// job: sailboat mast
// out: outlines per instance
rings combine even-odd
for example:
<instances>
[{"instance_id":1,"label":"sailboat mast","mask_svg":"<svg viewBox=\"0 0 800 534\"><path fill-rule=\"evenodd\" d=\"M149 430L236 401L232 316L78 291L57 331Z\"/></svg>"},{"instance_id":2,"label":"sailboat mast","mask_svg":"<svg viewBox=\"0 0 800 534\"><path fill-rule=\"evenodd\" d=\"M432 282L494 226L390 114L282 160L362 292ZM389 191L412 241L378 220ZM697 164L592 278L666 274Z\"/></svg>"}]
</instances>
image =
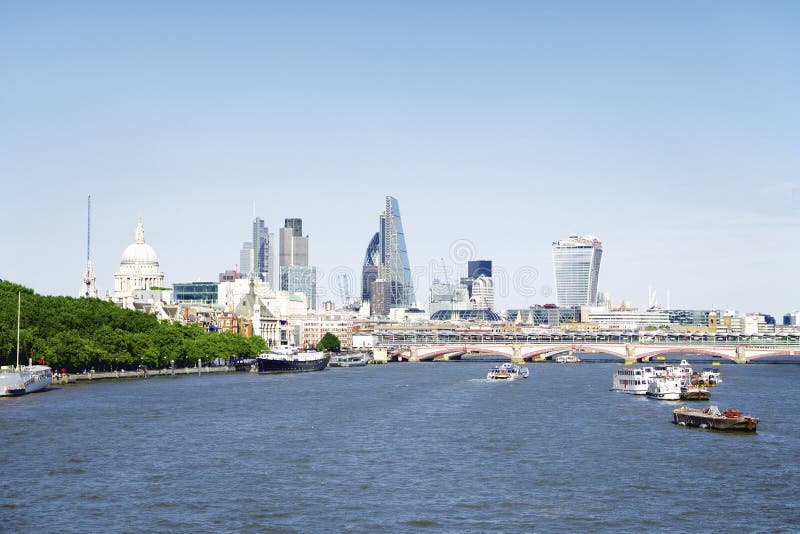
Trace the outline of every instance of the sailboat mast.
<instances>
[{"instance_id":1,"label":"sailboat mast","mask_svg":"<svg viewBox=\"0 0 800 534\"><path fill-rule=\"evenodd\" d=\"M19 363L19 357L20 335L20 326L21 304L21 292L18 292L18 319L17 336L16 359L16 367L18 371L20 366Z\"/></svg>"}]
</instances>

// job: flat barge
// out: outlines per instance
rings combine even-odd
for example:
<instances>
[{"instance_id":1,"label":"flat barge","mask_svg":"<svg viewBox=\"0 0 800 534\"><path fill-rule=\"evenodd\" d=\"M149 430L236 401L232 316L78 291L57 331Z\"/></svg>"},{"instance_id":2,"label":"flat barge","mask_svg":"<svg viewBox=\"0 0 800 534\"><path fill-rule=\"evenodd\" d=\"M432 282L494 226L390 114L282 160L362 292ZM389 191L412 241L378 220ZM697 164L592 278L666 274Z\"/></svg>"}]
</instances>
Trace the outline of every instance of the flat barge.
<instances>
[{"instance_id":1,"label":"flat barge","mask_svg":"<svg viewBox=\"0 0 800 534\"><path fill-rule=\"evenodd\" d=\"M674 423L683 426L687 426L726 431L755 432L759 419L748 415L743 414L734 408L730 408L722 412L715 406L710 406L703 409L688 408L684 406L673 410Z\"/></svg>"}]
</instances>

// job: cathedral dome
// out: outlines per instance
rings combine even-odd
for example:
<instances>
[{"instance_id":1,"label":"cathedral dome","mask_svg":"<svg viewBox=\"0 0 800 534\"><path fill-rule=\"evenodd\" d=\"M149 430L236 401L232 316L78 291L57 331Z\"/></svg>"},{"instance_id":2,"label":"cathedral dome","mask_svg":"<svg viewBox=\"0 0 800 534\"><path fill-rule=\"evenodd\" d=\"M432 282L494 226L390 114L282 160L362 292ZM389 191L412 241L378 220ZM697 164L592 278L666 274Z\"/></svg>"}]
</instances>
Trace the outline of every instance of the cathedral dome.
<instances>
[{"instance_id":1,"label":"cathedral dome","mask_svg":"<svg viewBox=\"0 0 800 534\"><path fill-rule=\"evenodd\" d=\"M155 250L149 244L145 243L143 225L141 221L138 222L136 230L135 242L129 245L124 251L122 255L121 264L158 265L158 260Z\"/></svg>"},{"instance_id":2,"label":"cathedral dome","mask_svg":"<svg viewBox=\"0 0 800 534\"><path fill-rule=\"evenodd\" d=\"M133 243L124 250L121 261L122 264L128 264L132 263L139 264L157 264L158 262L156 252L149 244L143 243Z\"/></svg>"}]
</instances>

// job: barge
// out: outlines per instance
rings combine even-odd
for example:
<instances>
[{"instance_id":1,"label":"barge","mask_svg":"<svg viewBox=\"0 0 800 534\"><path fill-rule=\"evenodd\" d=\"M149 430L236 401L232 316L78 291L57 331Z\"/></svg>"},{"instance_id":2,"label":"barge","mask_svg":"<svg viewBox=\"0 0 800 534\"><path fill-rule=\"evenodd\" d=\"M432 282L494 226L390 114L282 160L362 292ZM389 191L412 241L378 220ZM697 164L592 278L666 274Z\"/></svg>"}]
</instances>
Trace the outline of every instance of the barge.
<instances>
[{"instance_id":1,"label":"barge","mask_svg":"<svg viewBox=\"0 0 800 534\"><path fill-rule=\"evenodd\" d=\"M684 406L673 410L673 415L674 423L683 426L688 426L728 431L755 432L759 419L742 413L734 408L730 408L721 413L718 407L713 405L702 409L689 408Z\"/></svg>"}]
</instances>

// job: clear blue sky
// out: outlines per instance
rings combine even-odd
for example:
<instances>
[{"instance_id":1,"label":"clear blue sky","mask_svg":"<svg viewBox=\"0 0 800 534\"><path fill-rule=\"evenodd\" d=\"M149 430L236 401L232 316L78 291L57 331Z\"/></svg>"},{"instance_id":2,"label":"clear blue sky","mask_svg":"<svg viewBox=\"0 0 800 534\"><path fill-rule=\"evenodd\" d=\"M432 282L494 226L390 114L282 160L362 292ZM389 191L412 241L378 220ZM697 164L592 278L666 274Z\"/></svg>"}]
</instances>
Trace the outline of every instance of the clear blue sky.
<instances>
[{"instance_id":1,"label":"clear blue sky","mask_svg":"<svg viewBox=\"0 0 800 534\"><path fill-rule=\"evenodd\" d=\"M452 246L468 241L477 257L492 259L505 276L497 297L499 309L553 301L550 243L573 233L598 235L604 242L600 289L645 306L648 286L658 288L662 304L669 289L672 307L718 307L780 314L800 307L800 103L800 5L796 2L176 2L18 2L0 1L0 176L3 188L0 277L25 284L43 293L77 295L85 259L85 195L93 194L93 259L101 293L112 288L121 253L133 239L137 217L143 216L147 241L155 248L168 283L211 279L237 263L241 243L248 238L253 209L275 230L289 217L303 217L312 261L320 270L320 302L330 296L330 273L359 272L364 252L388 193L400 201L411 263L418 268L417 299L425 304L429 279L441 275L440 259L457 269Z\"/></svg>"}]
</instances>

